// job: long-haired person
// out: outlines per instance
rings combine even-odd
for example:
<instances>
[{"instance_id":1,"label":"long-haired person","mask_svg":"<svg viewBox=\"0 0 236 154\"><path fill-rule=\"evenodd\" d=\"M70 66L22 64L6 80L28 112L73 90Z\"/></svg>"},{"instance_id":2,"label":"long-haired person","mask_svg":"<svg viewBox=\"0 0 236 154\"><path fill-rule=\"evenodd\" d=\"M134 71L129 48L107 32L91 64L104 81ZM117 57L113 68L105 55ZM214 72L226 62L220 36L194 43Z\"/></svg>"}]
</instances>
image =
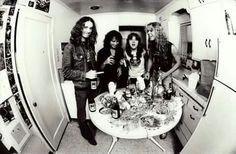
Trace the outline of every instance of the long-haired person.
<instances>
[{"instance_id":1,"label":"long-haired person","mask_svg":"<svg viewBox=\"0 0 236 154\"><path fill-rule=\"evenodd\" d=\"M69 44L65 46L62 63L63 68L63 72L65 79L73 81L75 90L75 94L77 106L77 113L79 126L82 136L87 139L90 144L95 145L97 144L95 137L95 131L92 125L91 121L86 121L86 100L88 99L89 103L93 102L96 95L94 91L90 89L90 79L94 79L97 78L96 72L95 51L94 52L97 34L96 26L94 20L90 17L85 16L78 20L73 28L72 27L71 33L70 40Z\"/></svg>"},{"instance_id":2,"label":"long-haired person","mask_svg":"<svg viewBox=\"0 0 236 154\"><path fill-rule=\"evenodd\" d=\"M126 58L128 62L129 70L129 80L133 83L135 84L137 80L138 77L142 77L146 71L145 64L145 59L147 59L147 56L146 51L143 47L141 43L141 37L136 33L130 33L127 38L126 43L126 53L125 51Z\"/></svg>"},{"instance_id":3,"label":"long-haired person","mask_svg":"<svg viewBox=\"0 0 236 154\"><path fill-rule=\"evenodd\" d=\"M160 69L161 73L161 77L165 90L169 89L172 82L171 72L172 74L180 65L180 56L178 55L178 51L175 45L169 41L168 41L163 29L162 25L158 22L152 22L148 24L147 23L146 31L147 29L148 40L149 56L147 70L147 71L145 75L145 79L149 79L151 75L152 79L152 80L157 81L158 76L158 72ZM160 135L160 138L165 138L167 134L165 133ZM152 72L151 74L149 73Z\"/></svg>"},{"instance_id":4,"label":"long-haired person","mask_svg":"<svg viewBox=\"0 0 236 154\"><path fill-rule=\"evenodd\" d=\"M147 23L146 31L147 29L148 41L149 56L147 70L145 76L148 80L151 76L155 79L157 76L158 70L160 69L162 73L161 76L164 86L165 89L168 89L171 82L172 82L171 77L171 73L173 73L180 65L180 57L178 53L178 51L175 45L169 41L168 41L163 29L162 25L158 22L152 22L148 24ZM152 68L152 74L150 74L151 70Z\"/></svg>"},{"instance_id":5,"label":"long-haired person","mask_svg":"<svg viewBox=\"0 0 236 154\"><path fill-rule=\"evenodd\" d=\"M123 87L126 85L126 76L123 68L123 64L120 62L124 60L124 51L122 48L122 36L119 31L113 30L109 31L105 36L103 49L99 50L97 58L98 69L104 71L104 74L101 75L99 88L100 93L105 92L103 91L108 91L108 87L107 86L110 81L112 81L116 83L118 88Z\"/></svg>"}]
</instances>

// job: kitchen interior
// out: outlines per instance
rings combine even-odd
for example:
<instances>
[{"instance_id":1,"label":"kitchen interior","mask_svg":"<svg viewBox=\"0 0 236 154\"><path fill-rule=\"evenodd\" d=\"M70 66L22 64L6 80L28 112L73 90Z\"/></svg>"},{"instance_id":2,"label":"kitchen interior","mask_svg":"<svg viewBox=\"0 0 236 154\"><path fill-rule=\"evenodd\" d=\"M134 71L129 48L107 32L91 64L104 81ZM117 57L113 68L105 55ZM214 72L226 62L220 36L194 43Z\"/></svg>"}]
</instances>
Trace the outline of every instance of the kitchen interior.
<instances>
[{"instance_id":1,"label":"kitchen interior","mask_svg":"<svg viewBox=\"0 0 236 154\"><path fill-rule=\"evenodd\" d=\"M61 71L62 65L63 48L68 43L71 29L79 18L86 15L92 17L95 21L98 33L97 42L95 46L95 52L102 48L105 34L111 30L121 31L124 41L130 32L137 32L142 36L143 44L147 47L147 38L145 32L146 23L157 21L161 23L169 40L179 49L178 53L181 58L181 65L172 75L173 79L175 95L181 98L184 105L182 116L178 124L168 135L167 139L159 142L169 142L171 135L179 147L168 153L179 153L183 154L196 153L203 153L232 154L236 153L236 125L235 121L236 95L236 73L232 70L235 65L236 35L236 0L142 0L138 1L132 0L50 0L0 0L0 131L1 149L4 148L11 153L59 153L66 136L71 127L78 127L75 123L77 115L73 83L64 79ZM145 153L166 153L161 151L154 145L145 142L139 145L139 149L146 144L153 146L151 151ZM67 142L76 144L68 146L77 147L76 143L84 139L79 137L71 139L67 137ZM78 149L78 151L67 151L67 153L86 153ZM111 143L111 136L106 136L107 145ZM127 140L123 146L128 145L135 140ZM90 151L90 153L107 153L104 151ZM108 148L106 144L98 146ZM114 149L114 153L123 153ZM79 128L74 128L77 132L79 135ZM87 145L86 149L94 148ZM167 147L171 143L165 143ZM99 136L105 135L100 132Z\"/></svg>"}]
</instances>

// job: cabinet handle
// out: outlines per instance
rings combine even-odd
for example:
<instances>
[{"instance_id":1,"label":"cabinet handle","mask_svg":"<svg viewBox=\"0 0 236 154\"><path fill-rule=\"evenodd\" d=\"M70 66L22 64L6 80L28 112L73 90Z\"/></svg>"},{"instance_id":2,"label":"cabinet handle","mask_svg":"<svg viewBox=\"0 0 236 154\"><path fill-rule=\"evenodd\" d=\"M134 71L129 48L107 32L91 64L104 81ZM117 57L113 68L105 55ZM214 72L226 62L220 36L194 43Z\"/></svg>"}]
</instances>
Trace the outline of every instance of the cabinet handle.
<instances>
[{"instance_id":1,"label":"cabinet handle","mask_svg":"<svg viewBox=\"0 0 236 154\"><path fill-rule=\"evenodd\" d=\"M205 0L202 0L203 4Z\"/></svg>"},{"instance_id":2,"label":"cabinet handle","mask_svg":"<svg viewBox=\"0 0 236 154\"><path fill-rule=\"evenodd\" d=\"M205 39L205 46L208 47L207 42L208 39Z\"/></svg>"},{"instance_id":3,"label":"cabinet handle","mask_svg":"<svg viewBox=\"0 0 236 154\"><path fill-rule=\"evenodd\" d=\"M190 117L192 120L196 120L195 119L190 113Z\"/></svg>"},{"instance_id":4,"label":"cabinet handle","mask_svg":"<svg viewBox=\"0 0 236 154\"><path fill-rule=\"evenodd\" d=\"M215 87L213 86L212 86L210 94L208 99L207 104L203 113L204 118L206 115L207 110L209 106L209 104L211 100L213 91L214 91Z\"/></svg>"},{"instance_id":5,"label":"cabinet handle","mask_svg":"<svg viewBox=\"0 0 236 154\"><path fill-rule=\"evenodd\" d=\"M201 0L197 0L199 1L200 4L201 2Z\"/></svg>"},{"instance_id":6,"label":"cabinet handle","mask_svg":"<svg viewBox=\"0 0 236 154\"><path fill-rule=\"evenodd\" d=\"M183 94L179 93L179 96L183 97Z\"/></svg>"},{"instance_id":7,"label":"cabinet handle","mask_svg":"<svg viewBox=\"0 0 236 154\"><path fill-rule=\"evenodd\" d=\"M193 109L197 111L200 110L194 106L193 105Z\"/></svg>"},{"instance_id":8,"label":"cabinet handle","mask_svg":"<svg viewBox=\"0 0 236 154\"><path fill-rule=\"evenodd\" d=\"M211 39L209 39L208 44L209 48L211 48Z\"/></svg>"}]
</instances>

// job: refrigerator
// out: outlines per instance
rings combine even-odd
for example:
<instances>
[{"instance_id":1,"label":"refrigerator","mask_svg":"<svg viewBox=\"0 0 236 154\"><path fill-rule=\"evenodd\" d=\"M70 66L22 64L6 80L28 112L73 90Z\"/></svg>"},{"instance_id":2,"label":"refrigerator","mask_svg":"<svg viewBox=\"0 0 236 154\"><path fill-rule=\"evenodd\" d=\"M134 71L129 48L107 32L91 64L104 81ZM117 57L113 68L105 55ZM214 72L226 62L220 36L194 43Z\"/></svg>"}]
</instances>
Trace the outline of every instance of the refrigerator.
<instances>
[{"instance_id":1,"label":"refrigerator","mask_svg":"<svg viewBox=\"0 0 236 154\"><path fill-rule=\"evenodd\" d=\"M181 152L181 154L235 154L236 152L236 74L235 70L236 62L236 35L227 35L219 38L218 59L217 66L210 95L205 109L202 117L195 131L192 135L190 139Z\"/></svg>"}]
</instances>

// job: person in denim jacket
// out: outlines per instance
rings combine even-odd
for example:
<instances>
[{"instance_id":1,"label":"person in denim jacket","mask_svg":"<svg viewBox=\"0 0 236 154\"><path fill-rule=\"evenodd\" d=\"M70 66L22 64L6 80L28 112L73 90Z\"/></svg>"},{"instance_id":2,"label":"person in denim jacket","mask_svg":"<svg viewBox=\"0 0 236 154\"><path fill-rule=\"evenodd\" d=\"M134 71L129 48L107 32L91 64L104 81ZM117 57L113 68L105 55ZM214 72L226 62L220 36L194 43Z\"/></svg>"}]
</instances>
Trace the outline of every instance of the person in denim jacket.
<instances>
[{"instance_id":1,"label":"person in denim jacket","mask_svg":"<svg viewBox=\"0 0 236 154\"><path fill-rule=\"evenodd\" d=\"M76 101L77 105L77 113L79 126L82 136L87 139L90 144L95 145L97 144L95 138L95 128L91 121L86 121L86 100L88 99L89 102L94 101L94 98L96 95L94 91L90 89L90 79L94 79L97 78L96 71L95 51L95 46L97 34L96 26L94 20L90 17L85 16L78 20L75 25L72 29L70 38L70 42L66 45L64 50L62 62L62 67L63 73L65 80L72 80L74 84Z\"/></svg>"}]
</instances>

